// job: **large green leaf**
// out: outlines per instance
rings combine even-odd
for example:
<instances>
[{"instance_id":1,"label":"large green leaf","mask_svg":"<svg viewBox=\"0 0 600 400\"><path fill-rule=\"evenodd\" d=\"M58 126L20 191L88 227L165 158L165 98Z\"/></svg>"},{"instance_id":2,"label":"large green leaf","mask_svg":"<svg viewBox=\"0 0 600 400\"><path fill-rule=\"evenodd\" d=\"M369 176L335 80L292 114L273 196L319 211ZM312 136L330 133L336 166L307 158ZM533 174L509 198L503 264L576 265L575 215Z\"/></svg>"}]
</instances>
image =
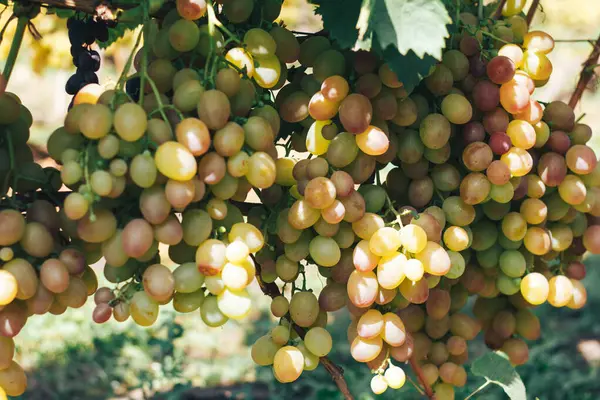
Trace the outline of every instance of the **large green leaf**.
<instances>
[{"instance_id":1,"label":"large green leaf","mask_svg":"<svg viewBox=\"0 0 600 400\"><path fill-rule=\"evenodd\" d=\"M432 66L436 65L437 61L434 57L427 55L420 59L414 52L410 51L406 55L402 55L395 46L390 46L383 51L383 58L390 64L391 68L397 75L402 82L405 89L410 93L419 84L421 80L429 74Z\"/></svg>"},{"instance_id":2,"label":"large green leaf","mask_svg":"<svg viewBox=\"0 0 600 400\"><path fill-rule=\"evenodd\" d=\"M313 0L312 3L317 5L315 12L322 16L324 29L328 31L332 39L336 40L339 46L346 49L354 47L358 39L358 31L356 27L360 12L362 0Z\"/></svg>"},{"instance_id":3,"label":"large green leaf","mask_svg":"<svg viewBox=\"0 0 600 400\"><path fill-rule=\"evenodd\" d=\"M480 357L473 362L471 366L471 372L475 375L483 377L488 381L500 386L505 392L511 400L526 400L526 389L519 375L503 353L495 352L490 352Z\"/></svg>"},{"instance_id":4,"label":"large green leaf","mask_svg":"<svg viewBox=\"0 0 600 400\"><path fill-rule=\"evenodd\" d=\"M381 45L384 49L392 45L396 47L402 55L406 55L412 50L418 57L423 58L427 53L441 61L442 50L445 46L445 40L449 35L447 27L452 21L442 1L438 0L375 0L374 8L371 13L370 26L376 34Z\"/></svg>"}]
</instances>

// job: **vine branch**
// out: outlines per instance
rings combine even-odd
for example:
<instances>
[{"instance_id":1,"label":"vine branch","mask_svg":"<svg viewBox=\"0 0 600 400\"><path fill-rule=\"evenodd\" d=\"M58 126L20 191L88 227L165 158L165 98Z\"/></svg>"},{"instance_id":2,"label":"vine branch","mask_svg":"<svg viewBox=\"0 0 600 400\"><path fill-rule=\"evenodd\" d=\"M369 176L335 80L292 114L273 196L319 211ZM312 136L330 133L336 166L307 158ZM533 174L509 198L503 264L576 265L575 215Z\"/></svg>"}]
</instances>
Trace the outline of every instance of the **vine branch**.
<instances>
[{"instance_id":1,"label":"vine branch","mask_svg":"<svg viewBox=\"0 0 600 400\"><path fill-rule=\"evenodd\" d=\"M343 369L330 360L328 357L320 357L320 362L331 376L343 396L347 400L354 400L353 396L350 392L346 381L343 374ZM266 283L260 278L261 269L260 265L254 260L256 264L256 278L263 293L273 298L281 295L279 288L275 283ZM291 324L298 335L304 340L307 331L303 328L294 324L290 321Z\"/></svg>"},{"instance_id":2,"label":"vine branch","mask_svg":"<svg viewBox=\"0 0 600 400\"><path fill-rule=\"evenodd\" d=\"M533 0L532 4L528 11L526 18L527 25L529 26L531 23L535 14L540 3L540 0Z\"/></svg>"},{"instance_id":3,"label":"vine branch","mask_svg":"<svg viewBox=\"0 0 600 400\"><path fill-rule=\"evenodd\" d=\"M593 48L588 58L583 65L578 82L576 88L569 101L569 106L574 109L580 100L587 86L594 75L594 66L597 65L600 54L600 35L595 43Z\"/></svg>"},{"instance_id":4,"label":"vine branch","mask_svg":"<svg viewBox=\"0 0 600 400\"><path fill-rule=\"evenodd\" d=\"M495 20L498 19L502 16L502 10L507 0L501 0L497 8L491 18Z\"/></svg>"},{"instance_id":5,"label":"vine branch","mask_svg":"<svg viewBox=\"0 0 600 400\"><path fill-rule=\"evenodd\" d=\"M434 399L434 393L430 385L426 381L421 367L418 363L414 354L413 354L409 360L409 364L411 368L414 372L420 384L422 385L426 395L430 399Z\"/></svg>"}]
</instances>

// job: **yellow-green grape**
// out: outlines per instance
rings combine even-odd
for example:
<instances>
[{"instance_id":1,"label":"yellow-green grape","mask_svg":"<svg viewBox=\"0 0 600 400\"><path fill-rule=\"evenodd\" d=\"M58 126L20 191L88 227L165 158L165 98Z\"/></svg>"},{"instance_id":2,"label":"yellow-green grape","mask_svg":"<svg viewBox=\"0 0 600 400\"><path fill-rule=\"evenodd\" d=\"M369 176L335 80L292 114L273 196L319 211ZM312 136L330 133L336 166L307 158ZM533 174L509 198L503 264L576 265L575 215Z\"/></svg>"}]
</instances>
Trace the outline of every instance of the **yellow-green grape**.
<instances>
[{"instance_id":1,"label":"yellow-green grape","mask_svg":"<svg viewBox=\"0 0 600 400\"><path fill-rule=\"evenodd\" d=\"M280 346L282 346L286 344L289 340L290 336L290 332L289 327L281 325L277 326L271 330L271 337L274 343Z\"/></svg>"},{"instance_id":2,"label":"yellow-green grape","mask_svg":"<svg viewBox=\"0 0 600 400\"><path fill-rule=\"evenodd\" d=\"M0 260L6 262L11 261L14 257L14 251L9 247L4 247L0 249Z\"/></svg>"},{"instance_id":3,"label":"yellow-green grape","mask_svg":"<svg viewBox=\"0 0 600 400\"><path fill-rule=\"evenodd\" d=\"M85 116L79 120L79 129L82 134L89 139L98 140L105 136L109 133L113 123L113 116L110 108L102 104L94 104L85 111Z\"/></svg>"},{"instance_id":4,"label":"yellow-green grape","mask_svg":"<svg viewBox=\"0 0 600 400\"><path fill-rule=\"evenodd\" d=\"M391 366L385 371L384 376L385 380L389 387L395 389L399 389L404 386L406 380L406 376L404 370L397 366Z\"/></svg>"},{"instance_id":5,"label":"yellow-green grape","mask_svg":"<svg viewBox=\"0 0 600 400\"><path fill-rule=\"evenodd\" d=\"M250 252L255 253L259 251L263 247L264 243L264 238L262 232L257 228L255 226L248 223L238 223L233 225L228 235L229 242L233 242L239 240L246 244Z\"/></svg>"},{"instance_id":6,"label":"yellow-green grape","mask_svg":"<svg viewBox=\"0 0 600 400\"><path fill-rule=\"evenodd\" d=\"M194 262L190 262L182 264L173 271L173 275L175 282L174 289L180 293L190 293L195 292L201 288L204 283L205 277L198 270L198 268Z\"/></svg>"},{"instance_id":7,"label":"yellow-green grape","mask_svg":"<svg viewBox=\"0 0 600 400\"><path fill-rule=\"evenodd\" d=\"M384 322L383 315L378 310L370 309L362 315L358 321L356 328L358 336L365 339L369 339L377 337L381 334L384 327Z\"/></svg>"},{"instance_id":8,"label":"yellow-green grape","mask_svg":"<svg viewBox=\"0 0 600 400\"><path fill-rule=\"evenodd\" d=\"M549 284L548 301L552 306L557 307L563 307L569 304L573 297L574 293L574 289L573 284L570 279L565 276L559 275L553 277L549 280Z\"/></svg>"},{"instance_id":9,"label":"yellow-green grape","mask_svg":"<svg viewBox=\"0 0 600 400\"><path fill-rule=\"evenodd\" d=\"M522 240L525 236L527 232L527 222L523 216L519 213L515 212L511 212L506 215L503 220L501 225L502 231L507 238L513 241L518 241Z\"/></svg>"},{"instance_id":10,"label":"yellow-green grape","mask_svg":"<svg viewBox=\"0 0 600 400\"><path fill-rule=\"evenodd\" d=\"M510 17L518 14L521 13L526 4L526 0L509 0L504 3L504 5L502 9L502 15L506 17Z\"/></svg>"},{"instance_id":11,"label":"yellow-green grape","mask_svg":"<svg viewBox=\"0 0 600 400\"><path fill-rule=\"evenodd\" d=\"M226 247L224 243L216 239L210 239L202 242L196 251L196 263L200 272L207 276L214 276L218 274L224 266L226 262ZM199 222L200 228L204 229L201 222ZM189 244L195 247L196 244ZM212 230L212 228L208 231Z\"/></svg>"},{"instance_id":12,"label":"yellow-green grape","mask_svg":"<svg viewBox=\"0 0 600 400\"><path fill-rule=\"evenodd\" d=\"M249 256L250 250L244 242L240 240L236 240L227 245L226 251L225 255L226 255L228 261L235 263L239 263L243 261Z\"/></svg>"},{"instance_id":13,"label":"yellow-green grape","mask_svg":"<svg viewBox=\"0 0 600 400\"><path fill-rule=\"evenodd\" d=\"M249 279L248 272L243 265L236 264L232 263L226 263L221 272L221 277L225 286L232 290L240 290L245 288Z\"/></svg>"},{"instance_id":14,"label":"yellow-green grape","mask_svg":"<svg viewBox=\"0 0 600 400\"><path fill-rule=\"evenodd\" d=\"M275 376L280 382L285 383L293 382L299 378L304 368L304 357L301 351L297 348L293 346L286 346L279 349L275 355L273 365L273 369Z\"/></svg>"},{"instance_id":15,"label":"yellow-green grape","mask_svg":"<svg viewBox=\"0 0 600 400\"><path fill-rule=\"evenodd\" d=\"M245 176L249 183L256 188L263 189L270 187L275 182L276 174L276 165L271 156L264 152L254 152L248 160L248 170Z\"/></svg>"},{"instance_id":16,"label":"yellow-green grape","mask_svg":"<svg viewBox=\"0 0 600 400\"><path fill-rule=\"evenodd\" d=\"M224 291L226 287L220 275L210 275L205 277L205 286L209 293L216 296L220 295Z\"/></svg>"},{"instance_id":17,"label":"yellow-green grape","mask_svg":"<svg viewBox=\"0 0 600 400\"><path fill-rule=\"evenodd\" d=\"M9 304L16 298L19 289L17 280L13 274L6 270L0 270L0 288L2 291L0 297L0 306L4 306Z\"/></svg>"},{"instance_id":18,"label":"yellow-green grape","mask_svg":"<svg viewBox=\"0 0 600 400\"><path fill-rule=\"evenodd\" d=\"M185 146L177 142L169 141L159 146L155 154L155 159L156 166L161 173L167 177L179 181L184 181L191 180L197 172L197 164L194 157Z\"/></svg>"},{"instance_id":19,"label":"yellow-green grape","mask_svg":"<svg viewBox=\"0 0 600 400\"><path fill-rule=\"evenodd\" d=\"M207 295L200 309L201 320L202 319L204 323L210 327L218 327L224 325L229 319L220 309L218 305L217 297L212 295Z\"/></svg>"},{"instance_id":20,"label":"yellow-green grape","mask_svg":"<svg viewBox=\"0 0 600 400\"><path fill-rule=\"evenodd\" d=\"M520 177L524 176L530 172L532 168L533 164L533 160L530 154L525 150L517 147L513 147L501 156L501 161L505 163L509 168L511 172L512 176Z\"/></svg>"},{"instance_id":21,"label":"yellow-green grape","mask_svg":"<svg viewBox=\"0 0 600 400\"><path fill-rule=\"evenodd\" d=\"M17 397L22 395L25 391L27 387L27 377L22 367L13 360L7 368L0 370L0 387L5 394L4 397L6 400L6 395Z\"/></svg>"},{"instance_id":22,"label":"yellow-green grape","mask_svg":"<svg viewBox=\"0 0 600 400\"><path fill-rule=\"evenodd\" d=\"M254 60L255 64L254 71L252 76L258 85L263 88L269 89L274 87L278 82L281 75L281 64L278 58L274 55L268 55L266 56L254 56Z\"/></svg>"},{"instance_id":23,"label":"yellow-green grape","mask_svg":"<svg viewBox=\"0 0 600 400\"><path fill-rule=\"evenodd\" d=\"M537 81L543 81L548 79L553 71L553 67L551 62L546 54L540 52L528 50L524 52L522 69L533 79Z\"/></svg>"},{"instance_id":24,"label":"yellow-green grape","mask_svg":"<svg viewBox=\"0 0 600 400\"><path fill-rule=\"evenodd\" d=\"M320 358L314 354L309 351L306 347L304 343L300 343L297 347L302 353L304 357L304 370L307 371L311 371L317 368L320 362Z\"/></svg>"},{"instance_id":25,"label":"yellow-green grape","mask_svg":"<svg viewBox=\"0 0 600 400\"><path fill-rule=\"evenodd\" d=\"M438 243L428 241L423 250L415 255L415 258L419 260L423 265L425 272L426 272L432 275L441 276L447 274L451 267L451 262L447 252Z\"/></svg>"},{"instance_id":26,"label":"yellow-green grape","mask_svg":"<svg viewBox=\"0 0 600 400\"><path fill-rule=\"evenodd\" d=\"M78 182L82 179L83 175L83 170L80 165L77 161L67 161L63 166L61 170L61 178L62 182L66 185L72 185Z\"/></svg>"},{"instance_id":27,"label":"yellow-green grape","mask_svg":"<svg viewBox=\"0 0 600 400\"><path fill-rule=\"evenodd\" d=\"M395 347L400 346L405 343L406 339L406 329L404 324L401 318L397 314L390 312L383 315L383 327L380 334L383 340L388 344Z\"/></svg>"},{"instance_id":28,"label":"yellow-green grape","mask_svg":"<svg viewBox=\"0 0 600 400\"><path fill-rule=\"evenodd\" d=\"M404 271L406 278L412 281L418 281L422 279L425 271L422 262L417 259L408 259L404 264Z\"/></svg>"},{"instance_id":29,"label":"yellow-green grape","mask_svg":"<svg viewBox=\"0 0 600 400\"><path fill-rule=\"evenodd\" d=\"M332 340L331 336L327 330L323 328L319 327L315 327L308 330L304 339L304 342L308 350L313 354L317 356L322 357L326 356L331 351L332 347Z\"/></svg>"},{"instance_id":30,"label":"yellow-green grape","mask_svg":"<svg viewBox=\"0 0 600 400\"><path fill-rule=\"evenodd\" d=\"M352 342L350 348L351 354L353 358L357 361L362 362L368 362L374 360L378 356L382 349L383 345L383 341L381 337L377 336L373 338L368 339L357 336Z\"/></svg>"},{"instance_id":31,"label":"yellow-green grape","mask_svg":"<svg viewBox=\"0 0 600 400\"><path fill-rule=\"evenodd\" d=\"M99 170L92 173L90 179L90 184L94 192L100 196L106 196L111 193L112 189L112 183L113 183L111 175L107 171Z\"/></svg>"},{"instance_id":32,"label":"yellow-green grape","mask_svg":"<svg viewBox=\"0 0 600 400\"><path fill-rule=\"evenodd\" d=\"M407 260L404 254L396 252L390 255L383 256L380 260L377 267L377 278L380 286L385 289L393 289L399 286L405 277L404 268Z\"/></svg>"},{"instance_id":33,"label":"yellow-green grape","mask_svg":"<svg viewBox=\"0 0 600 400\"><path fill-rule=\"evenodd\" d=\"M147 116L146 113L142 107L135 103L126 103L119 106L115 112L114 117L114 128L117 134L122 139L129 142L135 142L143 136L148 126Z\"/></svg>"},{"instance_id":34,"label":"yellow-green grape","mask_svg":"<svg viewBox=\"0 0 600 400\"><path fill-rule=\"evenodd\" d=\"M293 321L298 325L302 327L309 327L316 321L319 313L319 308L318 301L314 294L310 292L297 292L292 297L289 308L289 311Z\"/></svg>"},{"instance_id":35,"label":"yellow-green grape","mask_svg":"<svg viewBox=\"0 0 600 400\"><path fill-rule=\"evenodd\" d=\"M251 356L253 360L257 365L262 366L267 366L273 364L275 355L280 348L280 346L273 342L273 341L269 335L265 335L256 340L256 342L252 345L251 350Z\"/></svg>"},{"instance_id":36,"label":"yellow-green grape","mask_svg":"<svg viewBox=\"0 0 600 400\"><path fill-rule=\"evenodd\" d=\"M373 376L370 382L370 387L373 393L377 395L384 393L388 388L388 384L384 376L378 374Z\"/></svg>"},{"instance_id":37,"label":"yellow-green grape","mask_svg":"<svg viewBox=\"0 0 600 400\"><path fill-rule=\"evenodd\" d=\"M401 244L401 235L397 230L391 227L384 227L379 229L373 234L369 240L369 248L372 253L378 256L383 256L392 254L400 248Z\"/></svg>"},{"instance_id":38,"label":"yellow-green grape","mask_svg":"<svg viewBox=\"0 0 600 400\"><path fill-rule=\"evenodd\" d=\"M545 229L538 227L530 227L527 231L523 241L526 249L530 252L535 255L544 255L548 253L551 249L551 239L549 233Z\"/></svg>"},{"instance_id":39,"label":"yellow-green grape","mask_svg":"<svg viewBox=\"0 0 600 400\"><path fill-rule=\"evenodd\" d=\"M587 189L581 178L575 175L567 175L558 187L558 189L560 196L567 204L574 205L578 205L582 203L586 200Z\"/></svg>"},{"instance_id":40,"label":"yellow-green grape","mask_svg":"<svg viewBox=\"0 0 600 400\"><path fill-rule=\"evenodd\" d=\"M546 277L540 273L534 272L526 275L521 281L520 290L521 288L521 293L527 302L533 305L539 305L543 303L547 300L550 290L548 281Z\"/></svg>"},{"instance_id":41,"label":"yellow-green grape","mask_svg":"<svg viewBox=\"0 0 600 400\"><path fill-rule=\"evenodd\" d=\"M95 210L95 219L92 220L90 216L88 216L78 221L77 228L77 233L82 240L89 243L101 243L112 237L116 230L117 226L117 221L114 215L111 211L103 209Z\"/></svg>"},{"instance_id":42,"label":"yellow-green grape","mask_svg":"<svg viewBox=\"0 0 600 400\"><path fill-rule=\"evenodd\" d=\"M447 228L443 235L444 244L452 251L462 251L468 248L470 240L467 232L464 228L456 226L451 226Z\"/></svg>"},{"instance_id":43,"label":"yellow-green grape","mask_svg":"<svg viewBox=\"0 0 600 400\"><path fill-rule=\"evenodd\" d=\"M321 121L315 121L310 127L307 133L306 140L306 147L309 152L314 155L318 156L327 153L331 140L324 139L322 132L324 127L332 123L330 120L325 120Z\"/></svg>"},{"instance_id":44,"label":"yellow-green grape","mask_svg":"<svg viewBox=\"0 0 600 400\"><path fill-rule=\"evenodd\" d=\"M139 326L150 326L157 320L159 311L159 304L144 292L140 291L134 294L130 302L130 312L133 319Z\"/></svg>"},{"instance_id":45,"label":"yellow-green grape","mask_svg":"<svg viewBox=\"0 0 600 400\"><path fill-rule=\"evenodd\" d=\"M205 299L203 290L199 290L191 293L175 293L172 300L174 309L178 312L183 313L189 313L199 309L202 305Z\"/></svg>"},{"instance_id":46,"label":"yellow-green grape","mask_svg":"<svg viewBox=\"0 0 600 400\"><path fill-rule=\"evenodd\" d=\"M338 263L341 257L341 251L336 241L329 237L317 236L312 239L309 245L309 253L313 260L319 265L326 267L332 267Z\"/></svg>"},{"instance_id":47,"label":"yellow-green grape","mask_svg":"<svg viewBox=\"0 0 600 400\"><path fill-rule=\"evenodd\" d=\"M156 182L157 174L157 170L155 162L149 153L145 152L146 153L139 154L134 157L130 164L129 173L134 183L140 187L145 188L149 188Z\"/></svg>"},{"instance_id":48,"label":"yellow-green grape","mask_svg":"<svg viewBox=\"0 0 600 400\"><path fill-rule=\"evenodd\" d=\"M251 300L246 290L235 290L225 289L217 298L218 302L218 306L222 313L229 318L234 319L240 319L246 316L250 311L252 305Z\"/></svg>"},{"instance_id":49,"label":"yellow-green grape","mask_svg":"<svg viewBox=\"0 0 600 400\"><path fill-rule=\"evenodd\" d=\"M272 301L270 308L272 314L276 317L280 318L286 315L289 309L289 301L284 296L280 295L280 296L275 297Z\"/></svg>"},{"instance_id":50,"label":"yellow-green grape","mask_svg":"<svg viewBox=\"0 0 600 400\"><path fill-rule=\"evenodd\" d=\"M228 61L240 70L244 71L248 78L252 78L254 74L255 70L253 56L244 49L240 47L235 47L228 51L225 57L227 61Z\"/></svg>"},{"instance_id":51,"label":"yellow-green grape","mask_svg":"<svg viewBox=\"0 0 600 400\"><path fill-rule=\"evenodd\" d=\"M427 244L427 235L424 229L417 225L411 224L406 226L401 229L400 234L401 245L408 251L412 253L419 253L424 249Z\"/></svg>"}]
</instances>

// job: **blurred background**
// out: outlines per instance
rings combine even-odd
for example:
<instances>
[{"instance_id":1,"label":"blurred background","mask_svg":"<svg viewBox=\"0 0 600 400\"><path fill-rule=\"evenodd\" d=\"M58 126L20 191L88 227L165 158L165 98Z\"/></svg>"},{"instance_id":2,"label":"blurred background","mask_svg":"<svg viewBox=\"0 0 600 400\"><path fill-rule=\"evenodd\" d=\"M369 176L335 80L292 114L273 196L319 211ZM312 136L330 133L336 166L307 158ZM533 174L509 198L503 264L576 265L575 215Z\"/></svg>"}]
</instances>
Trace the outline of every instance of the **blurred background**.
<instances>
[{"instance_id":1,"label":"blurred background","mask_svg":"<svg viewBox=\"0 0 600 400\"><path fill-rule=\"evenodd\" d=\"M290 385L282 385L275 382L270 369L255 366L250 357L249 347L254 339L266 333L273 325L268 313L269 300L254 286L255 308L253 314L242 322L229 322L221 328L208 328L197 313L177 315L163 306L158 324L148 330L131 323L119 324L113 320L103 325L96 325L91 321L92 303L78 310L70 309L61 316L46 315L33 317L16 339L18 361L28 372L29 388L23 399L33 400L110 399L261 399L274 398L336 399L340 394L322 366ZM543 325L541 339L531 344L529 364L518 368L531 399L600 399L600 289L600 258L587 257L588 275L584 282L589 291L588 306L578 311L541 306L536 311ZM37 151L38 161L44 165L52 165L45 155L45 143L50 133L62 124L70 98L64 91L65 82L74 71L69 52L66 22L54 16L40 15L33 22L43 37L38 41L27 35L8 88L19 95L23 102L32 112L35 120L30 143ZM584 40L595 40L600 33L600 0L542 0L543 11L537 11L532 28L547 31L557 40L556 50L549 54L555 69L548 84L535 92L537 99L546 102L558 99L568 100L575 87L581 67L593 47ZM365 365L359 365L350 358L346 336L348 317L341 313L331 315L329 328L335 340L331 359L343 367L352 392L358 400L374 398L369 389L370 372ZM116 82L133 45L133 34L129 33L103 53L100 81L108 87ZM280 19L296 31L318 31L322 24L306 0L286 0ZM576 109L576 114L596 131L591 143L597 154L600 149L600 96L596 90L598 79L594 79ZM390 391L379 397L410 399L420 397L408 382L402 392ZM15 24L9 26L0 47L0 67L6 58ZM457 393L456 399L462 399L483 383L483 378L470 377L468 385ZM490 388L474 397L478 399L501 399L506 397L501 390ZM487 351L481 340L471 347L471 360ZM312 286L318 293L325 283L312 276ZM4 25L9 13L0 16L0 26Z\"/></svg>"}]
</instances>

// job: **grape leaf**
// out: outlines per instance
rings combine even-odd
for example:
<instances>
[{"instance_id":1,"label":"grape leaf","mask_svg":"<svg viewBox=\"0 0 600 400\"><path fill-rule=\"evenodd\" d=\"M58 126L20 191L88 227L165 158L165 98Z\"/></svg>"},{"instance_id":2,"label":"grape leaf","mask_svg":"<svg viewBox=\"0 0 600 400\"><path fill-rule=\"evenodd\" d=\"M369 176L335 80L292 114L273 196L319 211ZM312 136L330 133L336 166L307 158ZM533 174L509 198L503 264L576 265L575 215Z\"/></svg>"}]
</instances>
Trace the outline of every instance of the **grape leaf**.
<instances>
[{"instance_id":1,"label":"grape leaf","mask_svg":"<svg viewBox=\"0 0 600 400\"><path fill-rule=\"evenodd\" d=\"M495 352L490 352L480 357L473 362L471 366L471 372L475 375L484 377L488 381L500 386L505 392L511 400L526 400L526 389L519 375L506 357L505 353Z\"/></svg>"},{"instance_id":2,"label":"grape leaf","mask_svg":"<svg viewBox=\"0 0 600 400\"><path fill-rule=\"evenodd\" d=\"M324 29L328 31L332 39L336 40L339 46L345 49L353 48L358 40L358 32L356 26L361 10L362 0L344 0L343 2L339 0L313 0L312 3L317 5L315 13L321 15L323 21Z\"/></svg>"},{"instance_id":3,"label":"grape leaf","mask_svg":"<svg viewBox=\"0 0 600 400\"><path fill-rule=\"evenodd\" d=\"M443 3L439 0L375 0L375 5L370 17L370 25L376 34L381 45L384 49L391 45L395 46L402 55L408 55L411 50L420 58L428 54L441 61L442 50L445 46L445 40L449 35L447 27L452 21Z\"/></svg>"},{"instance_id":4,"label":"grape leaf","mask_svg":"<svg viewBox=\"0 0 600 400\"><path fill-rule=\"evenodd\" d=\"M413 51L409 51L406 55L402 55L395 46L388 46L383 52L384 59L389 63L391 68L397 75L399 79L403 84L405 89L409 93L419 84L421 80L429 74L431 67L437 64L437 60L433 57L429 55L426 55L422 58L418 57Z\"/></svg>"}]
</instances>

